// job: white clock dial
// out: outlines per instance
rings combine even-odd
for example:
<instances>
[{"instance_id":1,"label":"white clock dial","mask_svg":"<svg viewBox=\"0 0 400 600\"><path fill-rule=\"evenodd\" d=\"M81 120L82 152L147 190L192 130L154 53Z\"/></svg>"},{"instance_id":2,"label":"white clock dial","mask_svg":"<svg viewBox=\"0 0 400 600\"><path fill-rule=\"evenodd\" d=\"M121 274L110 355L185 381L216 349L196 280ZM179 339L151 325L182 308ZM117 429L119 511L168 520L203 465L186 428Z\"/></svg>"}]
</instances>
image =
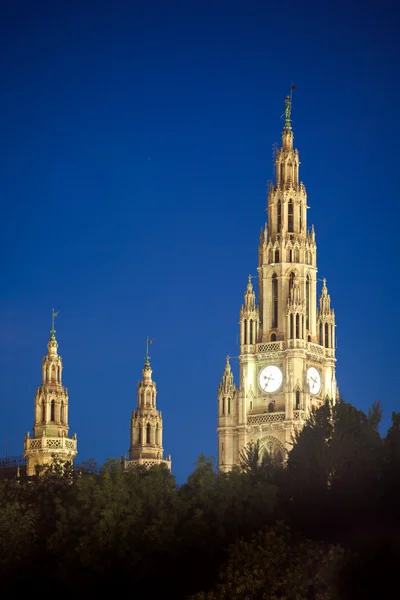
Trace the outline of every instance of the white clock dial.
<instances>
[{"instance_id":1,"label":"white clock dial","mask_svg":"<svg viewBox=\"0 0 400 600\"><path fill-rule=\"evenodd\" d=\"M267 393L271 393L279 389L281 385L283 377L282 372L277 366L271 365L264 368L260 371L258 379L261 390Z\"/></svg>"},{"instance_id":2,"label":"white clock dial","mask_svg":"<svg viewBox=\"0 0 400 600\"><path fill-rule=\"evenodd\" d=\"M307 380L310 390L310 391L313 395L318 394L321 388L321 379L320 375L318 371L315 367L310 367L307 371Z\"/></svg>"}]
</instances>

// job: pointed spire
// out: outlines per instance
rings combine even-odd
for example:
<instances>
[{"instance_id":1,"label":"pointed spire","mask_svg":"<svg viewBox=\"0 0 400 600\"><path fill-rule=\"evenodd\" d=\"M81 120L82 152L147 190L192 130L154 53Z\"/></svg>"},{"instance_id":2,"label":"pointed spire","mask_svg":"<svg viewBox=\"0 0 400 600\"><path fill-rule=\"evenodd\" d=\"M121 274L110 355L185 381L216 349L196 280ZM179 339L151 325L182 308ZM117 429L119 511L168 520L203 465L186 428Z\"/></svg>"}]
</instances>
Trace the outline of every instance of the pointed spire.
<instances>
[{"instance_id":1,"label":"pointed spire","mask_svg":"<svg viewBox=\"0 0 400 600\"><path fill-rule=\"evenodd\" d=\"M255 310L255 295L252 283L252 279L253 277L252 275L248 275L248 282L246 291L244 295L244 308L247 310L251 311Z\"/></svg>"},{"instance_id":2,"label":"pointed spire","mask_svg":"<svg viewBox=\"0 0 400 600\"><path fill-rule=\"evenodd\" d=\"M231 391L235 387L234 385L234 381L233 374L231 370L230 360L230 356L228 354L226 357L226 362L224 371L222 377L222 381L219 387L220 392L224 391L225 392Z\"/></svg>"},{"instance_id":3,"label":"pointed spire","mask_svg":"<svg viewBox=\"0 0 400 600\"><path fill-rule=\"evenodd\" d=\"M320 314L322 314L326 315L331 313L330 302L330 297L326 283L326 278L323 278L323 284L322 288L319 302L320 304Z\"/></svg>"}]
</instances>

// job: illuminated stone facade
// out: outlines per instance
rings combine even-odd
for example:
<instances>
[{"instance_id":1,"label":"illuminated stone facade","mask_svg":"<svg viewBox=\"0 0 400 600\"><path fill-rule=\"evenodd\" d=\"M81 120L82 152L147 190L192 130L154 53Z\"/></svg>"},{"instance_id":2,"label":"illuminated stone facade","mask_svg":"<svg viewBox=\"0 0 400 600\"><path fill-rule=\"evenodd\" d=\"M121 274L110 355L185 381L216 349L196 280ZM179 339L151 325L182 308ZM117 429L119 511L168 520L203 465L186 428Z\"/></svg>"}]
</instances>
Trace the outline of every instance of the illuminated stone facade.
<instances>
[{"instance_id":1,"label":"illuminated stone facade","mask_svg":"<svg viewBox=\"0 0 400 600\"><path fill-rule=\"evenodd\" d=\"M293 135L290 118L292 97L286 97L286 119L282 137L282 147L277 150L275 164L275 184L270 185L268 196L268 222L260 236L258 259L258 305L250 275L240 314L240 383L235 387L228 356L218 394L218 466L220 471L228 471L239 463L241 450L250 442L260 440L263 448L279 460L284 460L295 428L301 427L308 412L328 399L337 400L338 394L335 372L335 315L330 306L330 299L324 278L318 308L317 299L317 263L314 227L307 228L307 198L305 186L299 179L299 153L293 146Z\"/></svg>"},{"instance_id":2,"label":"illuminated stone facade","mask_svg":"<svg viewBox=\"0 0 400 600\"><path fill-rule=\"evenodd\" d=\"M25 437L24 448L24 456L27 462L27 475L32 476L39 472L41 468L51 463L54 459L64 462L73 460L77 454L77 438L75 433L72 438L68 438L68 411L69 407L68 390L62 384L62 359L58 352L58 343L55 336L54 323L54 312L53 315L53 325L50 335L50 339L47 345L48 351L47 355L42 358L42 385L37 388L34 403L34 415L33 438L28 431Z\"/></svg>"},{"instance_id":3,"label":"illuminated stone facade","mask_svg":"<svg viewBox=\"0 0 400 600\"><path fill-rule=\"evenodd\" d=\"M131 439L129 456L129 460L123 458L123 468L126 469L134 465L142 465L148 467L155 465L164 464L167 468L171 470L171 457L163 458L163 424L161 411L156 409L156 397L157 395L156 384L152 379L152 370L148 355L146 355L145 363L142 373L142 380L138 382L137 395L137 408L133 411L131 421Z\"/></svg>"}]
</instances>

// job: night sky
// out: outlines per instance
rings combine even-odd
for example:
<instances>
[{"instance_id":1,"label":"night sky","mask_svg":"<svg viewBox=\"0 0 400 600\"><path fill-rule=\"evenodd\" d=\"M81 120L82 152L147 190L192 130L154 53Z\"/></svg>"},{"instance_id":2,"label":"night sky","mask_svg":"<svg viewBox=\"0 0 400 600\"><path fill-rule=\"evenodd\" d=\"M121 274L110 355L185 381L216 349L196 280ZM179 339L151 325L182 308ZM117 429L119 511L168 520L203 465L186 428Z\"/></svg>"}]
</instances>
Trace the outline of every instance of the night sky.
<instances>
[{"instance_id":1,"label":"night sky","mask_svg":"<svg viewBox=\"0 0 400 600\"><path fill-rule=\"evenodd\" d=\"M41 360L49 337L52 307L60 311L55 325L70 399L70 433L78 434L78 461L92 457L101 463L108 457L119 457L129 449L131 412L136 406L136 388L144 361L146 336L156 338L149 354L158 391L157 406L164 415L164 454L172 454L173 471L180 483L186 479L200 453L216 456L217 390L227 355L237 356L238 319L248 274L256 275L259 232L266 219L266 188L272 176L272 147L280 139L285 97L292 82L299 86L293 97L293 128L301 162L300 173L308 194L308 224L316 227L318 278L326 277L337 322L337 378L344 399L365 410L378 398L384 409L383 433L388 426L392 410L400 410L398 245L399 231L398 169L399 103L400 99L398 13L387 0L376 2L274 2L243 0L51 1L2 0L0 11L0 51L2 91L0 97L1 292L0 297L0 456L22 454L24 434L32 428L34 391L41 382ZM238 360L231 360L237 381Z\"/></svg>"}]
</instances>

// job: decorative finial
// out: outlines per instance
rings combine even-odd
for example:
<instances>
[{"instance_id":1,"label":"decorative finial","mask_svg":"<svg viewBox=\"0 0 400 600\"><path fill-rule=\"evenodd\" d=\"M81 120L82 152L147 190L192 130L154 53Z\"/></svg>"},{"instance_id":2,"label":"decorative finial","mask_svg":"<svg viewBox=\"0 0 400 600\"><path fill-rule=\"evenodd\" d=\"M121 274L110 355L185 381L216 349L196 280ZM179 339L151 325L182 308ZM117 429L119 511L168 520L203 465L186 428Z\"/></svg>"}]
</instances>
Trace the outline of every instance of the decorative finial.
<instances>
[{"instance_id":1,"label":"decorative finial","mask_svg":"<svg viewBox=\"0 0 400 600\"><path fill-rule=\"evenodd\" d=\"M285 99L285 129L290 130L291 128L291 118L292 100L292 96L293 90L294 90L299 86L293 85L291 85L290 93Z\"/></svg>"},{"instance_id":2,"label":"decorative finial","mask_svg":"<svg viewBox=\"0 0 400 600\"><path fill-rule=\"evenodd\" d=\"M326 280L327 282L326 278L323 278L323 286L326 287Z\"/></svg>"},{"instance_id":3,"label":"decorative finial","mask_svg":"<svg viewBox=\"0 0 400 600\"><path fill-rule=\"evenodd\" d=\"M149 358L150 360L149 352L148 354L148 349L149 345L153 343L154 339L149 339L147 336L146 339L146 350L145 363L146 365L150 365Z\"/></svg>"},{"instance_id":4,"label":"decorative finial","mask_svg":"<svg viewBox=\"0 0 400 600\"><path fill-rule=\"evenodd\" d=\"M285 129L290 129L291 127L291 105L292 103L291 99L291 95L287 95L285 99Z\"/></svg>"},{"instance_id":5,"label":"decorative finial","mask_svg":"<svg viewBox=\"0 0 400 600\"><path fill-rule=\"evenodd\" d=\"M251 285L252 276L250 273L248 276L248 283L250 283Z\"/></svg>"},{"instance_id":6,"label":"decorative finial","mask_svg":"<svg viewBox=\"0 0 400 600\"><path fill-rule=\"evenodd\" d=\"M52 328L50 332L51 334L51 338L54 339L55 339L55 335L56 331L54 328L55 317L56 319L57 315L58 317L59 311L55 311L53 307L52 312Z\"/></svg>"}]
</instances>

